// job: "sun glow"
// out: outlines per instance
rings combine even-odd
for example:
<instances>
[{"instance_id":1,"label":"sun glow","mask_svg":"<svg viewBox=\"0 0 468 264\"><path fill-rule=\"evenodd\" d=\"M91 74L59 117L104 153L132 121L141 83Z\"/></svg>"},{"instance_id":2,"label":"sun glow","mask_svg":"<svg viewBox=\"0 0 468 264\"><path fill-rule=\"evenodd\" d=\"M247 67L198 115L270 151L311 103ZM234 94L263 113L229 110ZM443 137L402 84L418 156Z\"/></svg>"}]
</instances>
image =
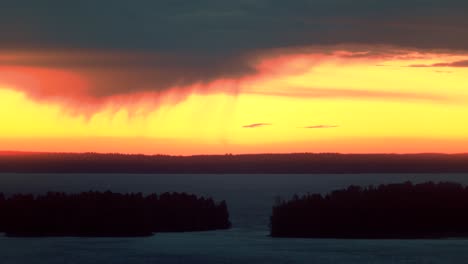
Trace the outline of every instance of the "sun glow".
<instances>
[{"instance_id":1,"label":"sun glow","mask_svg":"<svg viewBox=\"0 0 468 264\"><path fill-rule=\"evenodd\" d=\"M187 154L282 152L428 152L465 152L468 148L468 84L468 68L432 65L467 60L466 56L457 54L406 52L372 55L366 53L337 51L333 53L289 53L285 56L274 53L261 57L256 63L257 72L244 77L213 80L209 82L170 88L163 92L143 91L133 94L114 95L105 97L93 97L89 76L81 71L44 69L39 67L2 67L0 75L0 141L2 149L42 151L87 151L141 153ZM63 93L65 85L69 93Z\"/></svg>"}]
</instances>

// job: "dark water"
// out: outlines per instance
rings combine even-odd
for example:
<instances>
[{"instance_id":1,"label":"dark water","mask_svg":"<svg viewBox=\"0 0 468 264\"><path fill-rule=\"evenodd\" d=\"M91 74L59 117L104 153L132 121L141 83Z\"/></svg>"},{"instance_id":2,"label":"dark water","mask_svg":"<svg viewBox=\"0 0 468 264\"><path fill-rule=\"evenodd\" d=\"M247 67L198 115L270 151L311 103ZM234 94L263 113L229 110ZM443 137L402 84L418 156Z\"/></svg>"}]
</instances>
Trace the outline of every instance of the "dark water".
<instances>
[{"instance_id":1,"label":"dark water","mask_svg":"<svg viewBox=\"0 0 468 264\"><path fill-rule=\"evenodd\" d=\"M91 174L0 174L0 188L4 193L21 192L41 193L50 190L56 191L77 192L91 190L111 190L117 192L162 192L169 191L186 192L213 197L218 200L226 199L230 210L233 229L224 231L158 234L152 237L140 238L9 238L0 236L0 263L162 263L339 263L468 263L468 240L462 239L426 240L344 240L322 239L277 239L268 237L268 225L271 206L276 196L289 197L294 193L319 192L323 193L352 184L366 185L399 182L410 180L414 182L431 181L454 181L468 184L468 174L393 174L289 175L116 175Z\"/></svg>"}]
</instances>

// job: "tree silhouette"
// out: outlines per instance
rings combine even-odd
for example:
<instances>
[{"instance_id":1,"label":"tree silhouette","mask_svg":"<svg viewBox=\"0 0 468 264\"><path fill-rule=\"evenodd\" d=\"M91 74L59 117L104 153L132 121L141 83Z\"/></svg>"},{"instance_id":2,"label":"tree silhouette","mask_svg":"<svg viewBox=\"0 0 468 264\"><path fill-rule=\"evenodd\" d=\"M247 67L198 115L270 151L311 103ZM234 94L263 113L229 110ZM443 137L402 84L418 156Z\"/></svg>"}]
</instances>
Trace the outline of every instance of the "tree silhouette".
<instances>
[{"instance_id":1,"label":"tree silhouette","mask_svg":"<svg viewBox=\"0 0 468 264\"><path fill-rule=\"evenodd\" d=\"M141 236L150 235L154 232L165 232L198 231L230 228L228 209L225 202L216 203L210 198L199 197L183 193L164 193L160 195L152 194L145 196L141 193L130 193L124 194L109 192L95 192L91 191L78 194L69 194L57 192L49 192L44 195L36 196L29 194L15 194L7 198L0 194L0 230L11 236Z\"/></svg>"},{"instance_id":2,"label":"tree silhouette","mask_svg":"<svg viewBox=\"0 0 468 264\"><path fill-rule=\"evenodd\" d=\"M415 185L409 182L398 184L381 185L377 187L371 186L364 188L356 186L350 186L346 189L334 191L324 196L317 194L309 194L301 197L295 196L291 200L278 203L273 208L270 227L272 236L279 237L317 237L340 238L415 238L461 236L468 236L468 188L456 183L445 182L439 183L428 182Z\"/></svg>"}]
</instances>

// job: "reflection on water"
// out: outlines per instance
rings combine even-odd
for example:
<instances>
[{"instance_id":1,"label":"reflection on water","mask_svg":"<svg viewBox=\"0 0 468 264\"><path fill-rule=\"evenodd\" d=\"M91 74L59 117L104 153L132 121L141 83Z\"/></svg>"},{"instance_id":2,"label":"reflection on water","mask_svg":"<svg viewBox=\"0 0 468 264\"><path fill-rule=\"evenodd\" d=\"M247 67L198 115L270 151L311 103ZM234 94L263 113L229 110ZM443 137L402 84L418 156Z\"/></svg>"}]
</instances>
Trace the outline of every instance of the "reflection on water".
<instances>
[{"instance_id":1,"label":"reflection on water","mask_svg":"<svg viewBox=\"0 0 468 264\"><path fill-rule=\"evenodd\" d=\"M273 264L278 263L465 263L468 258L467 246L468 240L353 240L313 239L285 239L269 238L264 231L241 232L238 228L227 231L220 231L189 233L158 234L152 237L138 238L12 238L0 237L0 263L5 264L33 264L78 263L82 264L95 263L139 263L240 263L246 264L253 263Z\"/></svg>"}]
</instances>

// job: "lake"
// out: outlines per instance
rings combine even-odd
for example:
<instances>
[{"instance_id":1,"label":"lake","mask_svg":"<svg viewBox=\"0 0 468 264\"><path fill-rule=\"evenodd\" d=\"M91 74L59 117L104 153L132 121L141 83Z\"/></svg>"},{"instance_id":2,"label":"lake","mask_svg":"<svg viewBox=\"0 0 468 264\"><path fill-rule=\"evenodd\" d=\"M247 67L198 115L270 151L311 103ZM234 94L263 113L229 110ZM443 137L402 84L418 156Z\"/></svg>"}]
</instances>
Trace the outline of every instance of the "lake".
<instances>
[{"instance_id":1,"label":"lake","mask_svg":"<svg viewBox=\"0 0 468 264\"><path fill-rule=\"evenodd\" d=\"M277 195L287 199L295 193L324 193L353 184L358 185L373 185L410 181L414 182L435 181L452 181L468 184L468 174L329 174L323 175L287 174L209 174L160 174L156 175L140 174L0 174L0 190L7 194L15 192L25 192L42 193L48 191L78 192L92 190L111 190L115 192L185 192L208 196L227 201L233 225L231 230L185 233L171 233L157 234L151 237L135 238L8 238L0 235L0 263L5 264L32 263L188 263L333 263L468 263L468 239L418 240L364 240L272 238L268 236L268 225L271 208Z\"/></svg>"}]
</instances>

